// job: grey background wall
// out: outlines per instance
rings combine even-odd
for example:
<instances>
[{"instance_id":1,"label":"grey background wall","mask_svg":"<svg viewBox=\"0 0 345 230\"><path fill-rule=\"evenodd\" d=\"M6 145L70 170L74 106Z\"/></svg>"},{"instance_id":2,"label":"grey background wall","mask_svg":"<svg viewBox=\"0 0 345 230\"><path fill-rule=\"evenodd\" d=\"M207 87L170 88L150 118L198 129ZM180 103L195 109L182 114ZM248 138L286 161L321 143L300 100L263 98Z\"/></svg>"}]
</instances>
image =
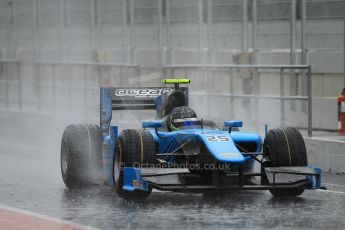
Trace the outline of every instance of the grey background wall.
<instances>
[{"instance_id":1,"label":"grey background wall","mask_svg":"<svg viewBox=\"0 0 345 230\"><path fill-rule=\"evenodd\" d=\"M17 108L56 112L68 106L75 109L79 106L89 116L97 116L98 96L97 88L106 82L116 86L128 84L135 85L157 85L157 79L162 78L161 70L162 65L179 64L242 64L239 55L248 54L249 58L241 60L250 64L311 64L313 76L312 92L315 99L313 103L314 128L337 129L337 106L335 98L344 86L344 1L338 0L164 0L0 0L0 56L1 60L0 79L0 107ZM217 91L225 94L229 89L229 70L215 70L206 74L197 69L187 70L177 69L175 74L186 74L193 79L194 103L199 113L221 120L229 117L230 110L226 108L219 110L216 106L221 106L226 98L211 96L212 92ZM287 115L287 125L306 127L306 109L302 101L286 105ZM272 125L279 125L279 112L267 112L273 110L279 111L279 101L260 100L259 105L260 123L269 121ZM263 95L280 95L276 73L261 72L259 78L259 93ZM302 75L298 74L294 77L286 77L285 92L289 95L306 95L306 82ZM245 104L243 100L237 100L236 111L232 118L244 118L249 122L255 118L246 115L251 104ZM244 81L240 74L233 73L236 77L236 88L242 94ZM208 95L212 106L208 108L199 105L203 102L199 94ZM97 63L117 65L99 67ZM256 29L253 35L253 21ZM253 17L254 9L258 17Z\"/></svg>"}]
</instances>

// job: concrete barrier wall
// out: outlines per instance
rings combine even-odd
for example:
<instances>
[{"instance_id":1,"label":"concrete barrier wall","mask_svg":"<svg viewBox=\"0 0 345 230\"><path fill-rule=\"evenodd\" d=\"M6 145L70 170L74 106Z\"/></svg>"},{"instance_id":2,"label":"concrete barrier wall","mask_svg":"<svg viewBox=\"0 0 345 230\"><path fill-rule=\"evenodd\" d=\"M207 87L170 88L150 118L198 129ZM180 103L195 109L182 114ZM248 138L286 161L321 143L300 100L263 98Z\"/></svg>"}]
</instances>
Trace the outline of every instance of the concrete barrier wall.
<instances>
[{"instance_id":1,"label":"concrete barrier wall","mask_svg":"<svg viewBox=\"0 0 345 230\"><path fill-rule=\"evenodd\" d=\"M161 85L161 76L158 69L142 69L139 78L137 70L118 67L99 68L94 66L62 65L40 65L38 79L35 75L35 70L31 63L21 63L19 72L13 66L2 71L11 80L5 85L5 76L0 76L1 82L0 106L5 107L6 93L7 91L8 107L14 109L19 107L19 91L21 90L23 109L39 110L50 112L62 111L74 109L84 111L89 115L97 113L99 101L98 96L98 87L106 82L113 86L156 86ZM233 82L230 81L230 72L225 70L207 72L203 70L181 69L174 72L175 76L188 76L193 81L190 86L191 98L191 104L201 116L217 120L242 119L247 123L269 124L276 127L281 126L281 108L279 99L260 99L256 102L254 98L245 99L241 98L230 99L229 94L232 88L234 94L244 94L244 79L236 69L232 71ZM314 94L313 101L313 127L317 129L336 130L338 125L337 116L337 102L336 97L320 97ZM306 102L298 101L285 101L285 125L303 128L307 128L307 107ZM279 73L259 73L259 91L261 95L280 96L280 88ZM290 86L289 75L287 73L285 84L286 95L290 95L289 90ZM322 84L314 80L318 78L313 77L313 85ZM255 103L258 103L258 115L256 116ZM21 89L18 83L18 79L21 79ZM17 78L17 73L20 73L21 77ZM302 95L300 89L298 95Z\"/></svg>"},{"instance_id":2,"label":"concrete barrier wall","mask_svg":"<svg viewBox=\"0 0 345 230\"><path fill-rule=\"evenodd\" d=\"M141 70L142 78L132 78L136 73L125 73L126 70L114 68L106 71L84 70L79 67L61 68L49 67L43 70L38 84L32 64L39 60L68 61L87 61L136 64L159 67L159 64L190 64L197 63L234 64L234 56L243 50L242 1L212 1L213 20L208 21L206 4L200 8L206 1L169 1L170 6L161 14L164 20L160 21L158 0L135 1L111 0L98 1L95 9L92 1L65 1L59 2L54 0L38 1L4 1L0 2L0 58L16 58L24 62L19 72L23 83L22 93L24 102L32 107L37 102L37 84L44 86L40 91L43 106L51 106L53 74L55 70L58 84L72 84L77 87L83 85L96 88L101 84L94 79L108 77L111 84L116 86L128 84L140 85L157 84L161 76L158 70ZM344 75L343 43L344 39L343 28L344 20L336 13L341 9L339 1L307 1L308 10L305 28L306 35L307 63L312 65L313 77L313 120L315 128L336 129L337 124L335 99L343 87ZM290 49L289 1L274 1L273 5L263 1L258 7L257 40L258 64L290 64ZM218 71L208 76L199 71L175 71L176 75L192 77L191 91L208 96L209 106L221 106L224 101L231 101L226 96L230 89L229 72ZM64 87L56 94L57 102L85 105L85 98L90 98L88 106L98 103L98 99L94 99L97 91L88 91L87 96L80 89L70 92ZM268 121L276 126L280 124L280 109L279 101L259 100L259 123ZM305 103L286 103L286 124L305 127L306 123ZM261 95L279 95L279 78L261 72L259 91ZM238 99L233 102L234 117L244 117L249 121L256 119L253 114L249 115L247 107L254 107L252 103L248 104L242 99ZM285 91L288 96L292 88L296 86L298 95L305 95L305 83L299 75L296 85L286 78ZM211 116L216 116L220 119L227 118L231 112L230 107L217 112L215 108L207 108L201 106L200 111ZM2 80L0 89L9 88L10 106L15 107L19 88L15 83L4 85ZM296 64L301 62L299 46L301 41L301 26L299 18L296 22ZM245 85L240 75L233 83L235 92L241 94ZM247 50L251 50L252 29L251 20L247 21ZM4 103L5 89L0 94L0 103ZM225 96L210 96L214 91ZM0 71L0 78L4 80L6 73ZM72 100L66 99L66 94L77 98ZM272 106L275 112L269 112Z\"/></svg>"},{"instance_id":3,"label":"concrete barrier wall","mask_svg":"<svg viewBox=\"0 0 345 230\"><path fill-rule=\"evenodd\" d=\"M336 139L331 137L329 138L305 138L305 141L308 153L308 157L309 163L319 167L323 170L327 172L336 172L345 173L345 140L333 140Z\"/></svg>"}]
</instances>

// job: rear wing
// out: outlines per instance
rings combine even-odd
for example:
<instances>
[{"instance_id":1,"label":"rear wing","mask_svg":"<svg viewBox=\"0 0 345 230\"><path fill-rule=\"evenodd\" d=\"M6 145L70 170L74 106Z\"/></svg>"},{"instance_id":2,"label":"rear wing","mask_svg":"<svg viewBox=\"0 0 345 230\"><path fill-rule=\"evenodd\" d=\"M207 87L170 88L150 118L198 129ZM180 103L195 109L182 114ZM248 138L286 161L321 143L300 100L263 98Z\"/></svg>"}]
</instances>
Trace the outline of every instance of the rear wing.
<instances>
[{"instance_id":1,"label":"rear wing","mask_svg":"<svg viewBox=\"0 0 345 230\"><path fill-rule=\"evenodd\" d=\"M100 87L100 126L103 133L108 133L109 128L112 117L112 110L156 110L155 99L167 92L173 91L175 88L167 87L119 87L117 88L113 87ZM188 99L188 87L180 87L179 90L181 90L185 93Z\"/></svg>"},{"instance_id":2,"label":"rear wing","mask_svg":"<svg viewBox=\"0 0 345 230\"><path fill-rule=\"evenodd\" d=\"M112 88L112 110L151 110L155 109L154 101L157 97L173 90L172 88L162 87L143 87L139 88Z\"/></svg>"},{"instance_id":3,"label":"rear wing","mask_svg":"<svg viewBox=\"0 0 345 230\"><path fill-rule=\"evenodd\" d=\"M117 126L111 126L112 114L112 110L153 110L160 106L161 103L156 99L167 92L171 92L175 89L179 89L183 91L187 97L188 102L188 88L184 87L179 88L179 84L186 84L191 81L184 79L176 79L174 80L164 81L165 84L174 84L175 88L165 87L132 87L128 88L122 87L117 88L111 87L100 87L100 128L103 136L102 151L102 156L104 175L105 182L110 185L114 185L113 174L113 164L115 147L119 131Z\"/></svg>"}]
</instances>

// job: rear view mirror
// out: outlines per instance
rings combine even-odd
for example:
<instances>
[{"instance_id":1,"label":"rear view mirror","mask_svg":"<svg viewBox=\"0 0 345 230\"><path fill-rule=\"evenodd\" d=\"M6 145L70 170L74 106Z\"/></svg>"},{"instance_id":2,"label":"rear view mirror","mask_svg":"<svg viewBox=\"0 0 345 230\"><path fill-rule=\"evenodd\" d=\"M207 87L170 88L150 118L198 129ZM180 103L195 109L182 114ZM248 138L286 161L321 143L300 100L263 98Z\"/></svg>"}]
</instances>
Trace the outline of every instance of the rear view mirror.
<instances>
[{"instance_id":1,"label":"rear view mirror","mask_svg":"<svg viewBox=\"0 0 345 230\"><path fill-rule=\"evenodd\" d=\"M224 126L227 127L239 127L237 128L243 127L243 121L236 120L238 121L224 121Z\"/></svg>"},{"instance_id":2,"label":"rear view mirror","mask_svg":"<svg viewBox=\"0 0 345 230\"><path fill-rule=\"evenodd\" d=\"M151 121L146 121L142 122L142 127L145 128L160 128L164 126L164 122L166 121L163 120L155 120Z\"/></svg>"}]
</instances>

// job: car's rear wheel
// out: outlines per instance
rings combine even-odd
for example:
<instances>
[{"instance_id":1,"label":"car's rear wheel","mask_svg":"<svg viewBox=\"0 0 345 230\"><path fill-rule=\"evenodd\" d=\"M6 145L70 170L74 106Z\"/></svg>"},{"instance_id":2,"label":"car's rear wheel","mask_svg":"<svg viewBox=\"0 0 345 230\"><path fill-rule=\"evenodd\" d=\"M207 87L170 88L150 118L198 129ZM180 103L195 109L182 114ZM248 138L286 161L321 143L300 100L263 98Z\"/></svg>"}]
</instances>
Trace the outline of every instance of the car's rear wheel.
<instances>
[{"instance_id":1,"label":"car's rear wheel","mask_svg":"<svg viewBox=\"0 0 345 230\"><path fill-rule=\"evenodd\" d=\"M122 131L120 135L117 142L115 151L113 173L115 188L118 195L119 196L125 199L144 199L151 193L152 189L151 187L148 191L137 190L133 191L127 191L123 189L124 178L123 173L123 167L138 167L139 165L152 164L156 164L156 145L151 133L146 130L141 130L127 129Z\"/></svg>"},{"instance_id":2,"label":"car's rear wheel","mask_svg":"<svg viewBox=\"0 0 345 230\"><path fill-rule=\"evenodd\" d=\"M270 130L266 136L264 141L263 152L263 158L264 166L278 167L281 166L308 166L307 154L305 144L302 136L298 130L294 128L278 128ZM300 187L298 188L276 189L271 189L270 192L275 196L296 196L301 195L304 191L305 187Z\"/></svg>"},{"instance_id":3,"label":"car's rear wheel","mask_svg":"<svg viewBox=\"0 0 345 230\"><path fill-rule=\"evenodd\" d=\"M63 134L61 145L61 171L63 180L67 188L75 188L84 187L88 185L101 183L103 174L102 165L102 153L101 151L102 135L98 126L85 124L74 124L66 127L66 128Z\"/></svg>"}]
</instances>

